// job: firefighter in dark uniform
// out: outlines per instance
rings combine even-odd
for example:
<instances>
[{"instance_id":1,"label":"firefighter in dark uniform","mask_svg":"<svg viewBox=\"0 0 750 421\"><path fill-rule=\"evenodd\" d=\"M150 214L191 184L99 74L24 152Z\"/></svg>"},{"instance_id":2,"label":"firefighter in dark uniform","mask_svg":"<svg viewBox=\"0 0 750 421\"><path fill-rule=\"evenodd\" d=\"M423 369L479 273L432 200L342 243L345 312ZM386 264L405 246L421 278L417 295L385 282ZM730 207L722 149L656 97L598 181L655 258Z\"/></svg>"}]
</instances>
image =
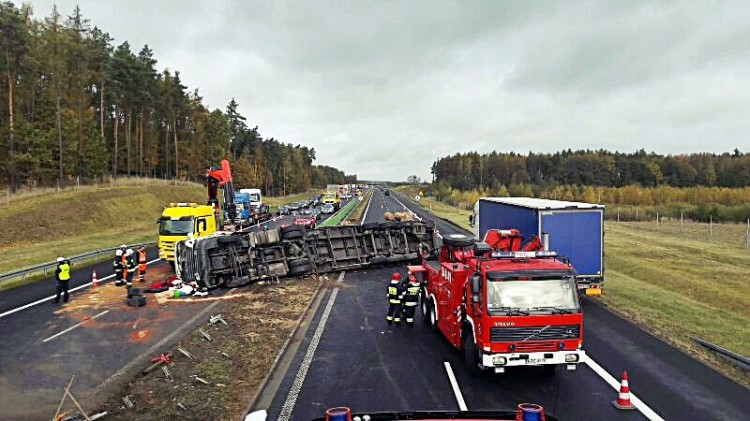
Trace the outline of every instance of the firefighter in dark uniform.
<instances>
[{"instance_id":1,"label":"firefighter in dark uniform","mask_svg":"<svg viewBox=\"0 0 750 421\"><path fill-rule=\"evenodd\" d=\"M125 268L123 264L123 251L119 248L115 253L115 258L113 262L113 267L115 275L115 285L120 286L124 284L124 270Z\"/></svg>"},{"instance_id":2,"label":"firefighter in dark uniform","mask_svg":"<svg viewBox=\"0 0 750 421\"><path fill-rule=\"evenodd\" d=\"M125 264L127 265L127 274L126 283L128 287L133 286L133 280L135 276L136 266L137 262L136 261L136 255L132 249L128 248L126 252L126 260Z\"/></svg>"},{"instance_id":3,"label":"firefighter in dark uniform","mask_svg":"<svg viewBox=\"0 0 750 421\"><path fill-rule=\"evenodd\" d=\"M420 292L420 285L415 276L413 275L409 275L409 282L403 292L403 310L406 324L413 327L415 311L418 304Z\"/></svg>"},{"instance_id":4,"label":"firefighter in dark uniform","mask_svg":"<svg viewBox=\"0 0 750 421\"><path fill-rule=\"evenodd\" d=\"M403 290L400 283L401 278L400 274L396 272L393 275L387 289L387 295L389 302L389 306L386 319L389 325L393 322L400 323L401 319L401 302L403 295Z\"/></svg>"},{"instance_id":5,"label":"firefighter in dark uniform","mask_svg":"<svg viewBox=\"0 0 750 421\"><path fill-rule=\"evenodd\" d=\"M55 273L56 281L56 296L55 303L59 303L61 295L63 295L63 301L68 303L69 297L69 284L71 277L71 268L69 260L62 257L57 257L57 267Z\"/></svg>"}]
</instances>

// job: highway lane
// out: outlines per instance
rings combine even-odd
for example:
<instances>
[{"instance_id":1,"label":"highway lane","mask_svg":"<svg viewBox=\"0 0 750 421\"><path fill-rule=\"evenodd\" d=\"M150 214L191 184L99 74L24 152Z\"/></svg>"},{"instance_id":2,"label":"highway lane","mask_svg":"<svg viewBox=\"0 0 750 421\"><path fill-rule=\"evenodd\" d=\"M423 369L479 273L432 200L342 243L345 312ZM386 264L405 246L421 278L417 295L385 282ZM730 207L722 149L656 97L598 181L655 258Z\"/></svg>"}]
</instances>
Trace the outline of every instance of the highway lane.
<instances>
[{"instance_id":1,"label":"highway lane","mask_svg":"<svg viewBox=\"0 0 750 421\"><path fill-rule=\"evenodd\" d=\"M392 270L404 271L403 266L347 273L329 309L324 329L319 326L331 293L325 298L270 407L269 418L304 420L321 415L327 406L347 405L358 411L374 411L432 409L459 409L443 366L445 360L450 363L468 409L490 409L511 408L521 401L537 402L564 420L615 420L646 419L639 411L624 412L615 410L610 403L618 394L603 378L588 366L581 364L575 372L561 371L555 378L546 378L533 368L513 370L501 375L488 374L472 375L461 365L460 354L441 337L420 323L410 330L407 326L388 327L383 320L386 307L383 292ZM618 379L623 369L630 370L631 390L651 408L665 419L742 419L750 410L747 390L644 332L633 324L619 318L593 301L585 303L586 320L585 350L609 373ZM405 205L422 218L433 218L428 212L406 198L375 191L364 222L380 221L384 211L402 211ZM436 220L437 227L444 235L463 231L446 221ZM305 379L299 385L300 367L308 366ZM318 344L311 355L309 344L313 342Z\"/></svg>"}]
</instances>

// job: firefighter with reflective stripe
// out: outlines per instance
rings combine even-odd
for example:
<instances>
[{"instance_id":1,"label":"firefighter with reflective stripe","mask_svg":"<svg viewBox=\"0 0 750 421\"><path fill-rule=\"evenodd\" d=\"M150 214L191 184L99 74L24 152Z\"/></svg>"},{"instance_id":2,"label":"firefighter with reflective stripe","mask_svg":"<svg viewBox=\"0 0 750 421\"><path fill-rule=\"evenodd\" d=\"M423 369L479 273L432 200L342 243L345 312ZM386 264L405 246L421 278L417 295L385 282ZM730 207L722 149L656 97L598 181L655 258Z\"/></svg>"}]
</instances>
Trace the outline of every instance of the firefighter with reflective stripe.
<instances>
[{"instance_id":1,"label":"firefighter with reflective stripe","mask_svg":"<svg viewBox=\"0 0 750 421\"><path fill-rule=\"evenodd\" d=\"M145 248L143 246L139 246L137 250L138 262L138 266L139 282L145 282L145 279L147 267L147 257Z\"/></svg>"},{"instance_id":2,"label":"firefighter with reflective stripe","mask_svg":"<svg viewBox=\"0 0 750 421\"><path fill-rule=\"evenodd\" d=\"M390 282L387 288L387 295L389 302L389 306L386 319L389 325L393 322L400 323L401 319L401 301L403 297L403 290L400 283L401 276L398 272L394 273Z\"/></svg>"},{"instance_id":3,"label":"firefighter with reflective stripe","mask_svg":"<svg viewBox=\"0 0 750 421\"><path fill-rule=\"evenodd\" d=\"M125 262L127 269L127 273L126 282L128 287L133 286L133 278L135 277L136 265L136 257L134 251L128 247L125 257Z\"/></svg>"},{"instance_id":4,"label":"firefighter with reflective stripe","mask_svg":"<svg viewBox=\"0 0 750 421\"><path fill-rule=\"evenodd\" d=\"M420 285L415 276L410 274L409 281L403 293L403 311L406 322L409 326L413 326L414 322L414 316L416 308L418 304L420 291Z\"/></svg>"},{"instance_id":5,"label":"firefighter with reflective stripe","mask_svg":"<svg viewBox=\"0 0 750 421\"><path fill-rule=\"evenodd\" d=\"M123 250L119 249L115 251L115 258L113 262L113 266L115 275L115 285L120 286L124 284L124 273L125 267L123 264Z\"/></svg>"},{"instance_id":6,"label":"firefighter with reflective stripe","mask_svg":"<svg viewBox=\"0 0 750 421\"><path fill-rule=\"evenodd\" d=\"M69 282L71 278L71 268L69 260L62 257L57 257L57 267L55 272L56 280L56 296L55 303L59 303L61 295L63 295L63 301L68 303L69 297Z\"/></svg>"}]
</instances>

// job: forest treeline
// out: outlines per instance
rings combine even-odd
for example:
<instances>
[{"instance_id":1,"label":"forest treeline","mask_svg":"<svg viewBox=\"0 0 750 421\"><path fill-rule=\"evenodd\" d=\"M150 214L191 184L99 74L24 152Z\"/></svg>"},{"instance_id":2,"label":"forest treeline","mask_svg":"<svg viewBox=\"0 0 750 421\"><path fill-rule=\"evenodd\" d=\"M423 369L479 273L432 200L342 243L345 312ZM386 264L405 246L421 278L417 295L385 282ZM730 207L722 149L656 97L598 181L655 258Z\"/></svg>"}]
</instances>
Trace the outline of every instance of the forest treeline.
<instances>
[{"instance_id":1,"label":"forest treeline","mask_svg":"<svg viewBox=\"0 0 750 421\"><path fill-rule=\"evenodd\" d=\"M90 23L77 6L69 16L64 16L55 8L49 17L35 19L31 6L25 3L20 8L9 2L1 2L0 8L0 168L10 190L26 185L52 185L59 180L64 183L75 178L92 180L108 175L135 175L151 177L195 179L205 173L205 169L226 157L232 162L237 186L263 188L266 194L274 195L294 193L331 183L355 182L356 177L331 167L314 165L315 149L262 137L257 127L251 127L237 110L238 104L233 98L224 110L206 108L197 89L191 91L182 82L178 70L157 70L154 53L146 44L136 52L127 41L116 45L108 33Z\"/></svg>"},{"instance_id":2,"label":"forest treeline","mask_svg":"<svg viewBox=\"0 0 750 421\"><path fill-rule=\"evenodd\" d=\"M516 184L530 184L548 187L558 185L574 185L616 187L635 185L646 187L668 186L677 187L712 186L723 187L750 187L750 155L735 149L734 153L714 154L702 153L685 155L667 156L649 153L642 150L632 153L582 150L576 151L569 150L550 154L523 154L494 152L486 154L463 153L441 158L434 162L431 169L435 182L442 183L449 187L464 190L484 188L495 189Z\"/></svg>"},{"instance_id":3,"label":"forest treeline","mask_svg":"<svg viewBox=\"0 0 750 421\"><path fill-rule=\"evenodd\" d=\"M604 204L608 206L607 217L626 220L660 217L687 218L702 221L746 222L750 217L750 155L736 150L732 153L665 156L641 151L630 154L602 151L565 151L552 154L537 154L493 153L481 155L476 153L458 154L440 159L431 167L436 181L429 188L430 195L457 206L469 208L482 196L524 196Z\"/></svg>"}]
</instances>

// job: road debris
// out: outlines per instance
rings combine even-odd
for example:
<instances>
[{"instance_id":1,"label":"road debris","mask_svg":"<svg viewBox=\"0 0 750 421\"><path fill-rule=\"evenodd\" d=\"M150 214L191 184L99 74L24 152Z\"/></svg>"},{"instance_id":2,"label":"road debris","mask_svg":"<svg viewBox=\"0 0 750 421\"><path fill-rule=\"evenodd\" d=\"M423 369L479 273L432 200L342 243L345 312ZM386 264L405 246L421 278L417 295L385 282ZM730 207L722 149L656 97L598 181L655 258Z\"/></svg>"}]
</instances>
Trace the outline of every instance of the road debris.
<instances>
[{"instance_id":1,"label":"road debris","mask_svg":"<svg viewBox=\"0 0 750 421\"><path fill-rule=\"evenodd\" d=\"M162 370L164 374L167 381L172 382L174 381L174 379L172 375L167 366L162 366Z\"/></svg>"},{"instance_id":2,"label":"road debris","mask_svg":"<svg viewBox=\"0 0 750 421\"><path fill-rule=\"evenodd\" d=\"M207 341L212 342L213 340L211 336L201 328L198 329L198 330L201 334Z\"/></svg>"},{"instance_id":3,"label":"road debris","mask_svg":"<svg viewBox=\"0 0 750 421\"><path fill-rule=\"evenodd\" d=\"M123 403L125 404L126 408L130 409L134 407L134 403L129 396L128 397L127 395L122 398Z\"/></svg>"},{"instance_id":4,"label":"road debris","mask_svg":"<svg viewBox=\"0 0 750 421\"><path fill-rule=\"evenodd\" d=\"M197 381L206 385L209 385L209 382L206 380L202 378L197 376L198 375L194 375L190 377L192 377Z\"/></svg>"},{"instance_id":5,"label":"road debris","mask_svg":"<svg viewBox=\"0 0 750 421\"><path fill-rule=\"evenodd\" d=\"M218 322L220 322L224 324L224 325L228 325L228 323L226 322L221 314L217 314L219 315L212 315L209 320L209 324L214 325Z\"/></svg>"},{"instance_id":6,"label":"road debris","mask_svg":"<svg viewBox=\"0 0 750 421\"><path fill-rule=\"evenodd\" d=\"M177 350L182 354L188 358L192 360L196 359L195 358L192 354L180 346L178 346Z\"/></svg>"},{"instance_id":7,"label":"road debris","mask_svg":"<svg viewBox=\"0 0 750 421\"><path fill-rule=\"evenodd\" d=\"M160 354L159 356L155 357L151 360L153 364L148 367L142 371L142 374L145 375L163 364L170 364L172 357L171 353L166 354Z\"/></svg>"}]
</instances>

